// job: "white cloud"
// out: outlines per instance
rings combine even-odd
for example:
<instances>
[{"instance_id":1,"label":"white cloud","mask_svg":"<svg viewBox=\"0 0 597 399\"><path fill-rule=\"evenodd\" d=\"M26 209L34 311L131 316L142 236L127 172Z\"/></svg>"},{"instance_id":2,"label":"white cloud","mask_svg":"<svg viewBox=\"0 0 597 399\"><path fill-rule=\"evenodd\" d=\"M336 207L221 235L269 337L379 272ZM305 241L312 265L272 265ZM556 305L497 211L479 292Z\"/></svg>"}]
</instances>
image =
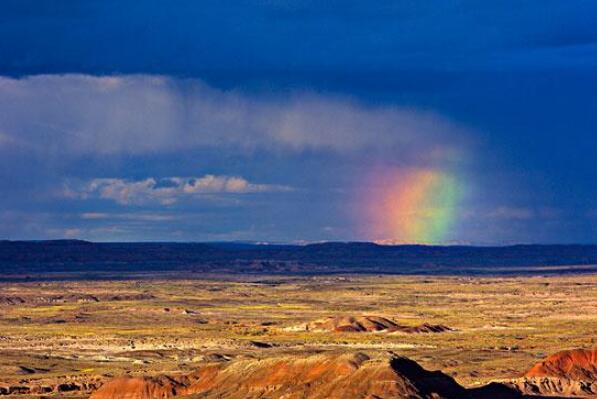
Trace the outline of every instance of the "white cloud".
<instances>
[{"instance_id":1,"label":"white cloud","mask_svg":"<svg viewBox=\"0 0 597 399\"><path fill-rule=\"evenodd\" d=\"M96 198L108 199L124 205L133 204L143 204L155 202L165 205L170 205L185 197L207 194L243 194L265 192L291 191L290 187L281 185L259 184L251 183L242 177L207 175L201 177L170 177L158 179L152 177L141 180L130 180L114 178L98 178L82 184L66 183L64 193L66 197L83 199ZM106 215L102 213L89 213L83 215L88 219L101 219Z\"/></svg>"},{"instance_id":2,"label":"white cloud","mask_svg":"<svg viewBox=\"0 0 597 399\"><path fill-rule=\"evenodd\" d=\"M343 153L362 150L377 150L398 157L454 157L454 150L460 150L463 138L462 129L433 113L392 106L368 106L345 98L313 93L297 93L280 96L269 96L214 89L197 80L183 80L157 76L135 75L100 77L81 75L38 75L20 79L0 78L0 129L6 137L25 142L30 150L45 154L75 155L96 154L140 154L177 151L203 147L225 147L236 151L267 150L301 151L310 149L335 151Z\"/></svg>"}]
</instances>

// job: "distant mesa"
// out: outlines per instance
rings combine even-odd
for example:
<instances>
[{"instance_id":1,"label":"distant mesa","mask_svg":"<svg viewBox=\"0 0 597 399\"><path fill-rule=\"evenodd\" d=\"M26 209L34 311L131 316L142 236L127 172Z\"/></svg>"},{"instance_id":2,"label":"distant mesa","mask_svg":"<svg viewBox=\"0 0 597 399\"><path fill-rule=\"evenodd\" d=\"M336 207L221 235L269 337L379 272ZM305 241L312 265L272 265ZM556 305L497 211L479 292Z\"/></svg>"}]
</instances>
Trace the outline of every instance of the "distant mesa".
<instances>
[{"instance_id":1,"label":"distant mesa","mask_svg":"<svg viewBox=\"0 0 597 399\"><path fill-rule=\"evenodd\" d=\"M515 387L526 394L577 396L597 396L597 348L591 349L578 349L563 351L551 355L528 370L522 378L514 382Z\"/></svg>"},{"instance_id":2,"label":"distant mesa","mask_svg":"<svg viewBox=\"0 0 597 399\"><path fill-rule=\"evenodd\" d=\"M437 333L441 332L452 331L452 329L446 326L440 324L434 325L427 323L415 326L409 326L401 325L394 321L385 317L364 315L365 316L332 316L305 324L304 329L308 331L331 332L393 332L416 333Z\"/></svg>"}]
</instances>

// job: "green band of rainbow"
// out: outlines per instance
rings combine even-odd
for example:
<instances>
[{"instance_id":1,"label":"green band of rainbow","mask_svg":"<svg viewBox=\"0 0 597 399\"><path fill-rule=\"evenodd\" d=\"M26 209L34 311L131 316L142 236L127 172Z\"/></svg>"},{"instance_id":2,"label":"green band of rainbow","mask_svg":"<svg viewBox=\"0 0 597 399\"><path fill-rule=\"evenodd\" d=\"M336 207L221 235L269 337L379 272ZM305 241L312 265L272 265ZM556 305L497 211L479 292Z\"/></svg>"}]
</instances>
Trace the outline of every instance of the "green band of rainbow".
<instances>
[{"instance_id":1,"label":"green band of rainbow","mask_svg":"<svg viewBox=\"0 0 597 399\"><path fill-rule=\"evenodd\" d=\"M376 179L378 183L371 191L366 202L367 211L363 213L369 218L364 224L369 227L367 233L371 239L402 242L423 243L440 243L447 239L456 219L457 206L462 194L462 186L453 174L431 169L410 169L395 171L391 173L376 173Z\"/></svg>"}]
</instances>

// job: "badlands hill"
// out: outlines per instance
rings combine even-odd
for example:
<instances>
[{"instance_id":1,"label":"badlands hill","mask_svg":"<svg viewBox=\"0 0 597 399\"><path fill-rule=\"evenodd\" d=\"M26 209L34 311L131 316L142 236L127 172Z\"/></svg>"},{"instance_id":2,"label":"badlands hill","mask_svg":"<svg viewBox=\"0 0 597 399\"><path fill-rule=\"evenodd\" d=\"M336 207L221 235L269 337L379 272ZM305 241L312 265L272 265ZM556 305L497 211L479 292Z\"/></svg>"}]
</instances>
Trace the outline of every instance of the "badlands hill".
<instances>
[{"instance_id":1,"label":"badlands hill","mask_svg":"<svg viewBox=\"0 0 597 399\"><path fill-rule=\"evenodd\" d=\"M262 360L238 360L225 365L213 364L202 368L192 374L174 377L169 376L147 377L121 377L108 382L91 395L90 399L165 399L173 397L212 399L305 399L503 399L519 399L524 397L513 387L494 383L474 389L467 389L458 384L455 380L440 371L427 371L411 359L393 355L380 359L371 359L367 354L357 353L348 355L321 354L304 357L285 357Z\"/></svg>"},{"instance_id":2,"label":"badlands hill","mask_svg":"<svg viewBox=\"0 0 597 399\"><path fill-rule=\"evenodd\" d=\"M107 383L92 395L90 399L149 399L166 398L181 395L192 395L198 398L224 398L237 399L277 398L294 399L304 398L319 399L412 398L461 399L466 397L466 390L445 374L425 370L415 362L403 357L391 357L381 360L372 360L366 354L359 353L351 355L316 355L303 358L290 357L262 360L241 360L223 366L219 365L206 366L191 375L175 378L162 376L155 378L119 378Z\"/></svg>"},{"instance_id":3,"label":"badlands hill","mask_svg":"<svg viewBox=\"0 0 597 399\"><path fill-rule=\"evenodd\" d=\"M163 399L172 397L178 394L184 393L183 389L185 386L174 378L163 375L154 377L120 377L112 380L102 386L101 388L91 395L90 399L159 399Z\"/></svg>"},{"instance_id":4,"label":"badlands hill","mask_svg":"<svg viewBox=\"0 0 597 399\"><path fill-rule=\"evenodd\" d=\"M526 374L527 377L557 377L583 381L588 381L597 380L597 348L592 349L578 349L559 352L550 356L530 369Z\"/></svg>"},{"instance_id":5,"label":"badlands hill","mask_svg":"<svg viewBox=\"0 0 597 399\"><path fill-rule=\"evenodd\" d=\"M434 325L426 323L415 326L409 326L401 325L394 321L388 318L380 316L365 315L361 316L332 316L305 324L305 330L309 331L336 332L393 332L416 333L434 333L450 331L449 327L442 325Z\"/></svg>"},{"instance_id":6,"label":"badlands hill","mask_svg":"<svg viewBox=\"0 0 597 399\"><path fill-rule=\"evenodd\" d=\"M531 368L522 379L504 383L493 383L472 389L466 389L449 376L439 371L427 371L413 360L392 354L386 357L373 359L364 353L346 354L320 354L302 357L288 356L269 358L264 360L246 359L207 365L190 374L185 375L146 377L120 377L107 382L91 395L90 399L164 399L176 397L212 399L304 399L400 399L509 399L559 397L597 397L595 389L596 377L596 350L574 350L557 353Z\"/></svg>"},{"instance_id":7,"label":"badlands hill","mask_svg":"<svg viewBox=\"0 0 597 399\"><path fill-rule=\"evenodd\" d=\"M559 352L552 355L535 365L527 371L522 379L516 381L515 385L518 390L531 394L577 396L597 396L597 348L591 349L578 349Z\"/></svg>"}]
</instances>

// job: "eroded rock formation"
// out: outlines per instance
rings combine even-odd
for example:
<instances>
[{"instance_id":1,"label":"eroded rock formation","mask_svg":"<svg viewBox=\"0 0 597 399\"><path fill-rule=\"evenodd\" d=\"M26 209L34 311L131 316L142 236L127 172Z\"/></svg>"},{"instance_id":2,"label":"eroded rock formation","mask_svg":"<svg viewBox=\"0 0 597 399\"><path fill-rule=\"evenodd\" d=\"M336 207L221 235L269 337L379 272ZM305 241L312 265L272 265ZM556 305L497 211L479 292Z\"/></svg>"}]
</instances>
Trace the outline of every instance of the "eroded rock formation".
<instances>
[{"instance_id":1,"label":"eroded rock formation","mask_svg":"<svg viewBox=\"0 0 597 399\"><path fill-rule=\"evenodd\" d=\"M92 395L90 399L142 399L167 398L179 395L195 395L202 398L256 399L265 397L273 399L279 398L292 399L298 398L327 399L362 398L461 399L466 397L467 391L448 376L438 371L427 371L410 359L394 356L382 360L378 359L373 360L363 353L348 355L316 355L302 358L285 357L262 360L242 360L223 365L219 364L206 366L190 375L178 377L132 378L119 378L107 383Z\"/></svg>"},{"instance_id":2,"label":"eroded rock formation","mask_svg":"<svg viewBox=\"0 0 597 399\"><path fill-rule=\"evenodd\" d=\"M514 381L512 385L522 392L528 394L540 395L587 396L597 396L597 348L591 349L578 349L559 352L551 355L528 370L522 378Z\"/></svg>"}]
</instances>

